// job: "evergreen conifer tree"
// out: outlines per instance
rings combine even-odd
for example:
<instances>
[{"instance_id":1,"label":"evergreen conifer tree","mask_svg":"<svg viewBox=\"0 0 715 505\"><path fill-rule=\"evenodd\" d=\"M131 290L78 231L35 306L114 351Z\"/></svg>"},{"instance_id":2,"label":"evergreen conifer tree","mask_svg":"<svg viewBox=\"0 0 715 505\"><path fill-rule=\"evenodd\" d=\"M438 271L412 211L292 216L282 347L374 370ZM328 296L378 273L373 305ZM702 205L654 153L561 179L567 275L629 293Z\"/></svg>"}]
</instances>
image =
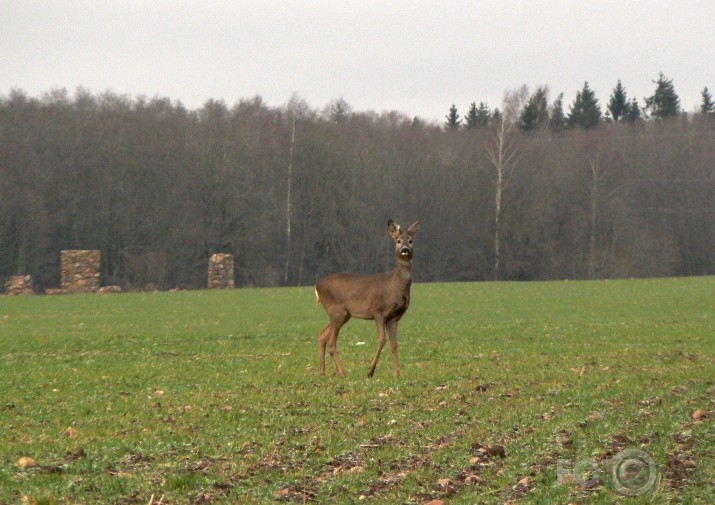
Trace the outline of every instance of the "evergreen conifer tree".
<instances>
[{"instance_id":1,"label":"evergreen conifer tree","mask_svg":"<svg viewBox=\"0 0 715 505\"><path fill-rule=\"evenodd\" d=\"M546 88L538 88L534 94L530 98L522 111L520 118L520 129L525 132L535 129L541 129L546 127L549 121L548 102L547 96L548 92Z\"/></svg>"},{"instance_id":2,"label":"evergreen conifer tree","mask_svg":"<svg viewBox=\"0 0 715 505\"><path fill-rule=\"evenodd\" d=\"M640 107L636 98L634 96L631 101L627 103L625 113L624 111L623 120L632 123L634 123L641 119L641 112Z\"/></svg>"},{"instance_id":3,"label":"evergreen conifer tree","mask_svg":"<svg viewBox=\"0 0 715 505\"><path fill-rule=\"evenodd\" d=\"M475 129L478 125L478 110L475 102L471 102L467 115L465 117L466 123L465 125L467 129Z\"/></svg>"},{"instance_id":4,"label":"evergreen conifer tree","mask_svg":"<svg viewBox=\"0 0 715 505\"><path fill-rule=\"evenodd\" d=\"M597 126L601 120L601 110L594 92L590 88L586 81L582 90L577 93L574 103L571 106L567 122L569 127L579 126L583 128L591 128Z\"/></svg>"},{"instance_id":5,"label":"evergreen conifer tree","mask_svg":"<svg viewBox=\"0 0 715 505\"><path fill-rule=\"evenodd\" d=\"M519 124L521 131L526 132L535 128L537 121L537 116L538 112L536 106L536 104L529 100L522 111L520 117L520 122Z\"/></svg>"},{"instance_id":6,"label":"evergreen conifer tree","mask_svg":"<svg viewBox=\"0 0 715 505\"><path fill-rule=\"evenodd\" d=\"M446 117L446 121L445 126L447 130L456 130L460 128L462 120L459 116L458 111L454 104L450 107L449 113Z\"/></svg>"},{"instance_id":7,"label":"evergreen conifer tree","mask_svg":"<svg viewBox=\"0 0 715 505\"><path fill-rule=\"evenodd\" d=\"M552 108L551 113L551 117L549 123L549 128L554 132L560 132L565 129L566 125L566 118L564 114L563 107L563 93L560 93L554 102Z\"/></svg>"},{"instance_id":8,"label":"evergreen conifer tree","mask_svg":"<svg viewBox=\"0 0 715 505\"><path fill-rule=\"evenodd\" d=\"M347 122L351 115L352 111L350 105L342 97L333 101L330 105L330 117L331 121L338 123L343 123Z\"/></svg>"},{"instance_id":9,"label":"evergreen conifer tree","mask_svg":"<svg viewBox=\"0 0 715 505\"><path fill-rule=\"evenodd\" d=\"M627 96L625 90L620 80L619 79L616 86L614 89L609 101L608 109L614 122L617 122L623 118L627 110L628 104Z\"/></svg>"},{"instance_id":10,"label":"evergreen conifer tree","mask_svg":"<svg viewBox=\"0 0 715 505\"><path fill-rule=\"evenodd\" d=\"M715 111L715 103L713 103L712 96L707 87L705 87L701 94L702 98L701 107L701 113L704 115L712 115Z\"/></svg>"},{"instance_id":11,"label":"evergreen conifer tree","mask_svg":"<svg viewBox=\"0 0 715 505\"><path fill-rule=\"evenodd\" d=\"M480 127L485 127L489 125L491 121L492 116L488 105L483 102L480 102L477 112L477 125Z\"/></svg>"},{"instance_id":12,"label":"evergreen conifer tree","mask_svg":"<svg viewBox=\"0 0 715 505\"><path fill-rule=\"evenodd\" d=\"M495 108L492 113L490 121L493 123L499 123L502 119L503 116L499 108Z\"/></svg>"},{"instance_id":13,"label":"evergreen conifer tree","mask_svg":"<svg viewBox=\"0 0 715 505\"><path fill-rule=\"evenodd\" d=\"M672 79L667 79L661 71L657 81L653 81L656 85L656 89L653 95L646 99L646 108L652 117L662 119L677 116L680 112L680 101L672 83Z\"/></svg>"}]
</instances>

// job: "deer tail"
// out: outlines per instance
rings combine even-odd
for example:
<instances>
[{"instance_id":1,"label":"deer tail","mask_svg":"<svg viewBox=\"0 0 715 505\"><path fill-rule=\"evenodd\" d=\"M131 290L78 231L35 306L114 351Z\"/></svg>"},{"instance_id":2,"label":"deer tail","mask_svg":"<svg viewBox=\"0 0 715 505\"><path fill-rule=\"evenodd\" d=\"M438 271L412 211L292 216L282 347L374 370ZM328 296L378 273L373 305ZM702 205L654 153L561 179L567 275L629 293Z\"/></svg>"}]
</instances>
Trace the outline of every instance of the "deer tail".
<instances>
[{"instance_id":1,"label":"deer tail","mask_svg":"<svg viewBox=\"0 0 715 505\"><path fill-rule=\"evenodd\" d=\"M314 290L316 298L315 304L316 302L316 304L320 302L320 298L319 294L317 290L317 287L315 287Z\"/></svg>"}]
</instances>

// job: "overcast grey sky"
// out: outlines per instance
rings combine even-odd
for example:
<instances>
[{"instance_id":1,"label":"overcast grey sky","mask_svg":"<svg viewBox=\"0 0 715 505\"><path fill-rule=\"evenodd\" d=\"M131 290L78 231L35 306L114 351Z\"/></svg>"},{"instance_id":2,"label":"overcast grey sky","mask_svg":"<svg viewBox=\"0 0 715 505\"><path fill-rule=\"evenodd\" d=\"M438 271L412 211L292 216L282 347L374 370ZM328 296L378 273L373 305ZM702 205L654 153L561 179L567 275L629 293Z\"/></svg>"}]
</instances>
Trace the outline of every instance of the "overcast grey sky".
<instances>
[{"instance_id":1,"label":"overcast grey sky","mask_svg":"<svg viewBox=\"0 0 715 505\"><path fill-rule=\"evenodd\" d=\"M120 94L170 97L196 109L209 98L222 99L231 106L239 99L260 95L271 106L285 105L295 92L316 109L341 96L356 110L393 110L441 122L453 102L463 114L472 100L499 106L505 90L548 84L552 99L563 90L567 107L587 80L604 107L617 80L621 79L629 96L642 99L652 93L660 70L672 80L686 110L697 108L704 85L715 91L715 1L604 0L592 1L451 1L389 1L315 0L311 1L65 0L24 1L4 0L0 6L0 95L19 87L35 97L58 86L74 91L80 85L95 93L111 90Z\"/></svg>"}]
</instances>

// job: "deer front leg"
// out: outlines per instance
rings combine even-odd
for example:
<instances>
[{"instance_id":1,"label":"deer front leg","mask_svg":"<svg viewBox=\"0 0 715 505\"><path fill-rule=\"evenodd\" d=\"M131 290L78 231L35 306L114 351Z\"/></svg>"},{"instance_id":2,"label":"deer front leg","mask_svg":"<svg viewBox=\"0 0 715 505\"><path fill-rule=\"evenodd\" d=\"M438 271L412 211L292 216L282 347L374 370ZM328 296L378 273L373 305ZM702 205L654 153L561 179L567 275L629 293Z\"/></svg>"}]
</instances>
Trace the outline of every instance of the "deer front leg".
<instances>
[{"instance_id":1,"label":"deer front leg","mask_svg":"<svg viewBox=\"0 0 715 505\"><path fill-rule=\"evenodd\" d=\"M370 366L367 376L369 378L373 376L374 372L380 356L382 350L384 346L386 341L385 334L385 324L384 319L376 316L375 320L378 332L379 339L377 352Z\"/></svg>"},{"instance_id":2,"label":"deer front leg","mask_svg":"<svg viewBox=\"0 0 715 505\"><path fill-rule=\"evenodd\" d=\"M390 340L393 362L393 372L395 377L399 377L399 366L398 362L397 341L397 327L399 322L399 318L388 321L386 325Z\"/></svg>"}]
</instances>

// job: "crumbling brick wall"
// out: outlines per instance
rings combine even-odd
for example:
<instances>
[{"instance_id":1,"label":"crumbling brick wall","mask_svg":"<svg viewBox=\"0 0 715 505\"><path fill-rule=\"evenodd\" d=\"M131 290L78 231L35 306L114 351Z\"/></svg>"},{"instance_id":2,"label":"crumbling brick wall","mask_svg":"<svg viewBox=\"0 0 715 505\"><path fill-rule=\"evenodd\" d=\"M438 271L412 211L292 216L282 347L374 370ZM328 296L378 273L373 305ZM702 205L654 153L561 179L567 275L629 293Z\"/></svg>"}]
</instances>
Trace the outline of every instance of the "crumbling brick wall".
<instances>
[{"instance_id":1,"label":"crumbling brick wall","mask_svg":"<svg viewBox=\"0 0 715 505\"><path fill-rule=\"evenodd\" d=\"M70 293L89 293L96 292L100 286L100 251L96 250L63 250L61 253L61 289Z\"/></svg>"},{"instance_id":2,"label":"crumbling brick wall","mask_svg":"<svg viewBox=\"0 0 715 505\"><path fill-rule=\"evenodd\" d=\"M31 275L18 275L16 276L11 276L5 284L6 295L33 295L33 281Z\"/></svg>"},{"instance_id":3,"label":"crumbling brick wall","mask_svg":"<svg viewBox=\"0 0 715 505\"><path fill-rule=\"evenodd\" d=\"M234 262L233 255L229 254L218 253L211 256L209 260L208 275L208 289L217 289L234 288Z\"/></svg>"}]
</instances>

